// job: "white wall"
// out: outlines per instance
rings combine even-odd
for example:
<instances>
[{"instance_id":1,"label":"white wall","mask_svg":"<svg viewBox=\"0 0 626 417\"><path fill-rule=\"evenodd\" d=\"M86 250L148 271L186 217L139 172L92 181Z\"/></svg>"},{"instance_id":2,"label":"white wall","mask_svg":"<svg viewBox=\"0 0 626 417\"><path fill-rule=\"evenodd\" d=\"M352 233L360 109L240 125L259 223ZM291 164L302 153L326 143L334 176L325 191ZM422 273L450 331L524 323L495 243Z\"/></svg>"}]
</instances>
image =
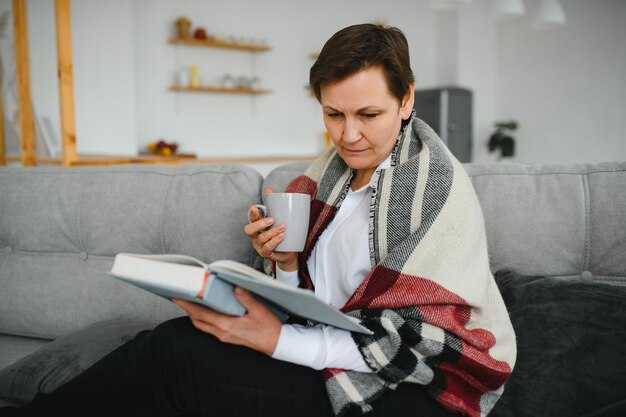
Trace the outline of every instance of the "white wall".
<instances>
[{"instance_id":1,"label":"white wall","mask_svg":"<svg viewBox=\"0 0 626 417\"><path fill-rule=\"evenodd\" d=\"M79 153L130 155L137 153L137 131L134 53L136 47L133 36L132 6L130 0L73 0L71 4L71 14L73 53L77 147Z\"/></svg>"},{"instance_id":2,"label":"white wall","mask_svg":"<svg viewBox=\"0 0 626 417\"><path fill-rule=\"evenodd\" d=\"M139 146L160 138L181 143L183 151L195 152L204 157L267 155L313 155L320 151L323 141L323 126L319 105L305 88L312 60L309 55L320 50L325 40L338 30L350 24L382 19L404 29L413 51L412 64L419 83L433 83L432 65L434 50L431 42L432 20L428 4L408 0L394 2L393 8L384 2L368 0L320 0L313 2L278 0L259 1L241 0L230 2L191 0L177 2L165 0L142 0L133 2L137 90ZM173 82L175 71L185 65L198 64L201 82L213 84L224 74L251 76L253 58L256 75L260 77L263 87L271 89L273 93L256 97L171 92L166 89ZM194 27L203 25L209 33L224 36L243 36L247 38L265 39L272 48L269 52L253 54L225 50L168 45L166 40L173 34L174 22L181 15L189 17Z\"/></svg>"},{"instance_id":3,"label":"white wall","mask_svg":"<svg viewBox=\"0 0 626 417\"><path fill-rule=\"evenodd\" d=\"M517 119L521 128L514 134L517 141L516 162L588 162L626 160L626 0L568 0L561 3L569 20L564 27L548 31L532 31L530 18L498 26L497 63L498 69L496 118L501 119ZM527 2L530 14L536 9L536 2Z\"/></svg>"},{"instance_id":4,"label":"white wall","mask_svg":"<svg viewBox=\"0 0 626 417\"><path fill-rule=\"evenodd\" d=\"M459 30L458 64L457 73L459 85L471 89L473 94L472 99L473 125L472 140L472 161L481 162L490 162L494 160L494 155L490 155L486 146L486 142L493 130L494 119L497 107L497 80L499 69L497 65L497 28L501 23L493 19L491 13L491 1L480 1L471 6L461 9L459 15Z\"/></svg>"}]
</instances>

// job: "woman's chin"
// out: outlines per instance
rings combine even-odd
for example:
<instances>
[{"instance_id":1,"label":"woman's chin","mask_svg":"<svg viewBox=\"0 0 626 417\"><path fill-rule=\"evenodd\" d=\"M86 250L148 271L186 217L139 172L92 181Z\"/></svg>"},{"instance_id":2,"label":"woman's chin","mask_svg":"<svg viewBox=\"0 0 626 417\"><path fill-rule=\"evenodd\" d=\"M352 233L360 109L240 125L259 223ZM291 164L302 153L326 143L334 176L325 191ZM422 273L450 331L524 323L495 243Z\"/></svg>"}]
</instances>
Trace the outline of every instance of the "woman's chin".
<instances>
[{"instance_id":1,"label":"woman's chin","mask_svg":"<svg viewBox=\"0 0 626 417\"><path fill-rule=\"evenodd\" d=\"M367 157L363 154L341 152L340 155L344 161L350 168L355 169L361 169L366 168L370 165Z\"/></svg>"}]
</instances>

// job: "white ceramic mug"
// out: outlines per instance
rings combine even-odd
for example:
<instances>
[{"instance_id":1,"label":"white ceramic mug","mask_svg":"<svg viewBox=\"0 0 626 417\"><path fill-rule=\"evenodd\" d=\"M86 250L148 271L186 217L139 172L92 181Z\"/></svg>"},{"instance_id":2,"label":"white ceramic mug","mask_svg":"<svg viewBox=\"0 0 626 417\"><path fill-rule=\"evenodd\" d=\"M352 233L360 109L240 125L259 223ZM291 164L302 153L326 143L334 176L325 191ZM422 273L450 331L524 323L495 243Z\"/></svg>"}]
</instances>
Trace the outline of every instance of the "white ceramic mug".
<instances>
[{"instance_id":1,"label":"white ceramic mug","mask_svg":"<svg viewBox=\"0 0 626 417\"><path fill-rule=\"evenodd\" d=\"M283 224L285 228L283 241L276 247L275 251L282 252L301 252L305 244L308 231L310 208L310 195L298 193L270 193L265 196L266 205L255 205L259 210L262 217L272 217L274 221L273 227Z\"/></svg>"}]
</instances>

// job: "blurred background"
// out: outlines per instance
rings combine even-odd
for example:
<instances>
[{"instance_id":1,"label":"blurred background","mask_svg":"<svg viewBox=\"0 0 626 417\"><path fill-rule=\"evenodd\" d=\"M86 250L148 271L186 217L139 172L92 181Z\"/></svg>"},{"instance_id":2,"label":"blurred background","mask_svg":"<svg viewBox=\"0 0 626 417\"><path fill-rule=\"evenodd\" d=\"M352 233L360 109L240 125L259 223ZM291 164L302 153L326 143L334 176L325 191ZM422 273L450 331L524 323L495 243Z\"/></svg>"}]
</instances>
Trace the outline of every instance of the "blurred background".
<instances>
[{"instance_id":1,"label":"blurred background","mask_svg":"<svg viewBox=\"0 0 626 417\"><path fill-rule=\"evenodd\" d=\"M600 162L626 159L626 0L387 0L383 1L361 0L72 0L71 5L71 37L73 57L76 140L79 153L109 155L138 155L160 140L177 144L177 152L204 158L267 157L271 169L271 158L312 158L327 145L319 104L307 89L309 70L325 41L340 28L357 23L380 23L399 27L408 38L416 84L416 111L456 149L462 162L504 162L539 163ZM61 143L54 0L26 0L32 105L37 133L37 153L58 156ZM12 9L12 0L0 0L0 50L5 141L8 154L20 150ZM237 45L255 45L257 49L201 47L172 41L187 29L191 37Z\"/></svg>"}]
</instances>

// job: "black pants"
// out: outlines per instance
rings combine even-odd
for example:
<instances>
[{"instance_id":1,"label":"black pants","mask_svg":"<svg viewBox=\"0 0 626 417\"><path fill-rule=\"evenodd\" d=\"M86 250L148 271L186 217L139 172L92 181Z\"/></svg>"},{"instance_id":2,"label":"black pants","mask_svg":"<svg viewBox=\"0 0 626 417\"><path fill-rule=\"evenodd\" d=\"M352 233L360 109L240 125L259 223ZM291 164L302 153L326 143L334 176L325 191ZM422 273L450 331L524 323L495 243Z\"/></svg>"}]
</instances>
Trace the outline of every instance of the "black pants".
<instances>
[{"instance_id":1,"label":"black pants","mask_svg":"<svg viewBox=\"0 0 626 417\"><path fill-rule=\"evenodd\" d=\"M50 394L40 394L29 404L19 409L0 409L0 416L40 416L57 414L67 416L199 416L228 417L333 416L321 373L310 368L275 360L251 349L221 343L217 339L194 328L187 316L165 322L150 331L141 332L132 340L112 352L84 372ZM416 384L403 384L395 391L389 392L376 407L375 416L400 417L404 416L425 417L450 416L454 415L443 409Z\"/></svg>"}]
</instances>

